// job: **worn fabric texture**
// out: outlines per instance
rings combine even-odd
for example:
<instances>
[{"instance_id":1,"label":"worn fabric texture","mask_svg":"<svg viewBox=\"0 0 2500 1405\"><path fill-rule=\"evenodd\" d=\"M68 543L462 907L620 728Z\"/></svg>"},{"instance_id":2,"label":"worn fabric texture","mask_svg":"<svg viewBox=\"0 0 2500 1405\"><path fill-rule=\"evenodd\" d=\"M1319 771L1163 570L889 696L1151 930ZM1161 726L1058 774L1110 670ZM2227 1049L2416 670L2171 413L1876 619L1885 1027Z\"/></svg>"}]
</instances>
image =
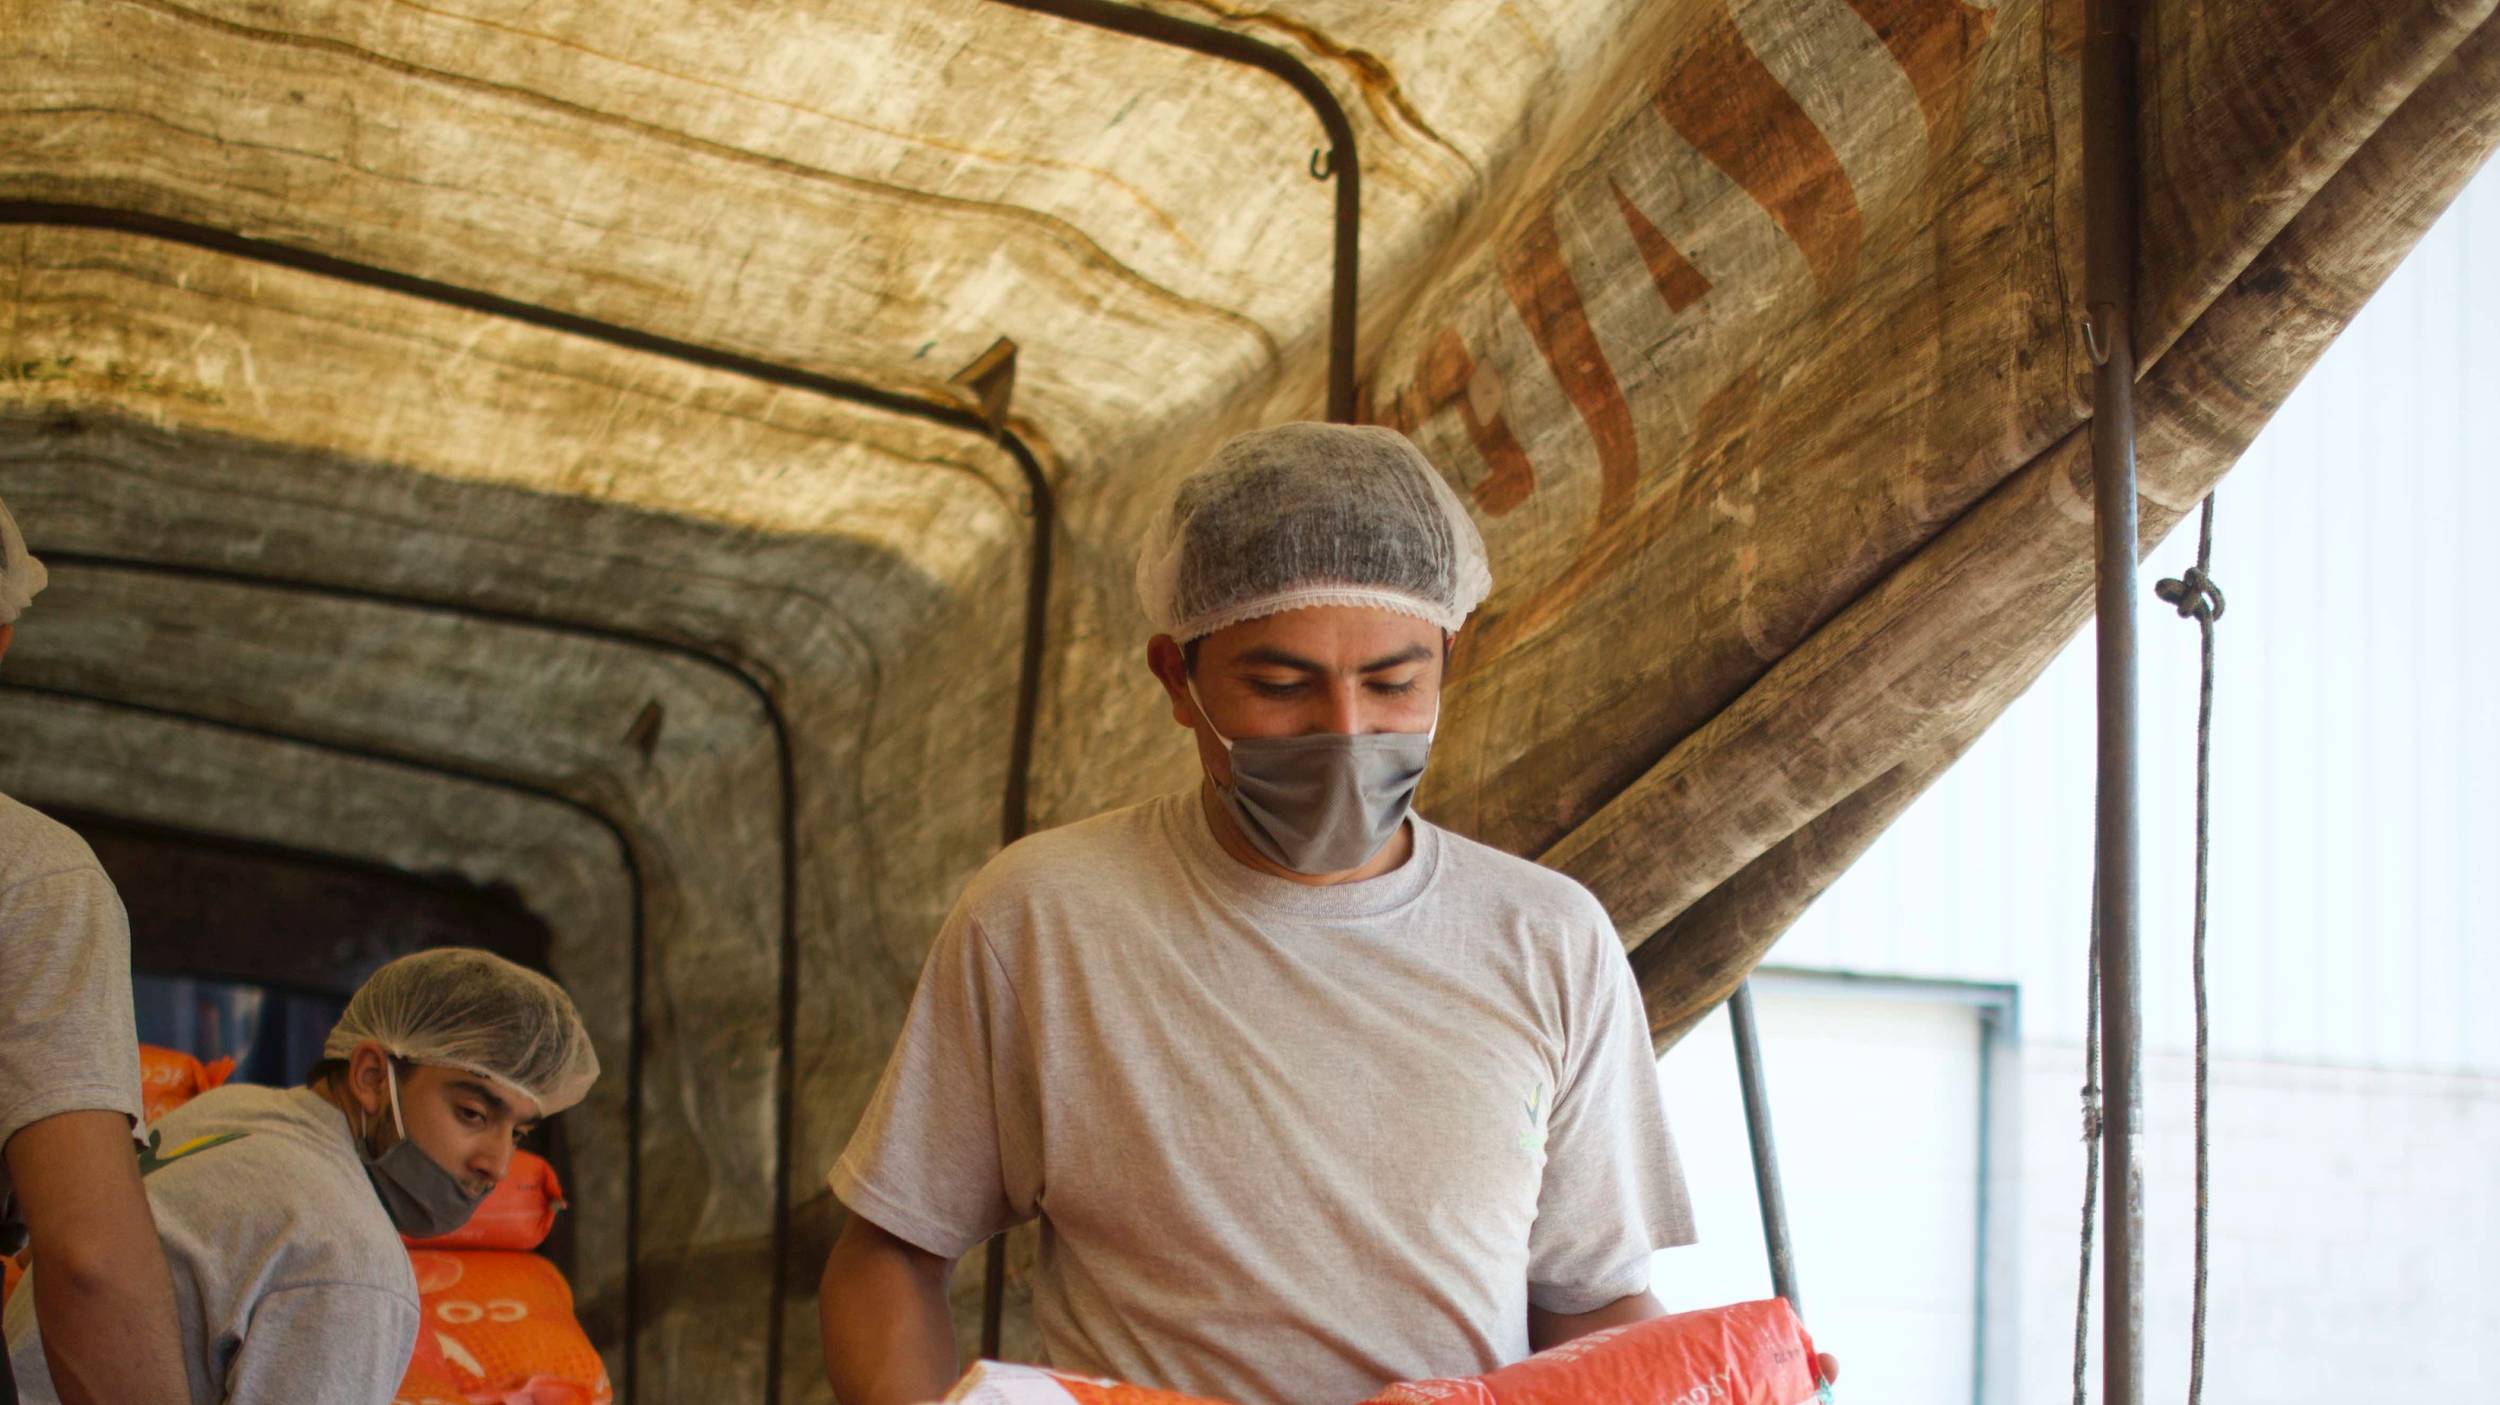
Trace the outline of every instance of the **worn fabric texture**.
<instances>
[{"instance_id":1,"label":"worn fabric texture","mask_svg":"<svg viewBox=\"0 0 2500 1405\"><path fill-rule=\"evenodd\" d=\"M154 1125L158 1137L145 1184L173 1280L192 1405L380 1405L391 1400L409 1365L419 1321L416 1286L408 1255L365 1177L342 1113L309 1089L230 1085L203 1094ZM10 1299L6 1336L23 1397L32 1405L55 1405L59 1398L45 1370L29 1292Z\"/></svg>"},{"instance_id":2,"label":"worn fabric texture","mask_svg":"<svg viewBox=\"0 0 2500 1405\"><path fill-rule=\"evenodd\" d=\"M1194 789L1022 841L985 867L947 921L922 977L901 1041L859 1132L828 1178L846 1205L893 1233L950 1258L1016 1222L1039 1216L1044 1234L1033 1308L1053 1365L1256 1404L1358 1398L1394 1379L1477 1374L1527 1354L1527 1307L1583 1312L1649 1287L1651 1252L1694 1237L1631 972L1600 906L1571 880L1417 820L1414 856L1389 875L1330 888L1299 885L1251 870L1221 851Z\"/></svg>"},{"instance_id":3,"label":"worn fabric texture","mask_svg":"<svg viewBox=\"0 0 2500 1405\"><path fill-rule=\"evenodd\" d=\"M5 795L0 795L0 1146L33 1122L67 1112L98 1110L124 1113L137 1129L143 1108L133 1020L128 926L119 898L85 842L70 830ZM11 1188L4 1161L0 1161L0 1203Z\"/></svg>"}]
</instances>

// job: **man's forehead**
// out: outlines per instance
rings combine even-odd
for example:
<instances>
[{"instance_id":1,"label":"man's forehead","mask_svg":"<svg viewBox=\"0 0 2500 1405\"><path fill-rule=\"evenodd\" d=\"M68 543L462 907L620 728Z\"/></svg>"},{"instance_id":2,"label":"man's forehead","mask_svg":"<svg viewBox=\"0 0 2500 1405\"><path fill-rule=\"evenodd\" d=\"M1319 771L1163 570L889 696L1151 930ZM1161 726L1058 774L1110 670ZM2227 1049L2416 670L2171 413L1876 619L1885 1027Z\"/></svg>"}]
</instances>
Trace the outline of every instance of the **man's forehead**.
<instances>
[{"instance_id":1,"label":"man's forehead","mask_svg":"<svg viewBox=\"0 0 2500 1405\"><path fill-rule=\"evenodd\" d=\"M1433 623L1389 609L1366 606L1323 606L1290 610L1232 625L1208 635L1201 651L1218 663L1265 662L1291 666L1315 665L1331 669L1358 669L1396 660L1407 663L1439 656L1444 638Z\"/></svg>"},{"instance_id":2,"label":"man's forehead","mask_svg":"<svg viewBox=\"0 0 2500 1405\"><path fill-rule=\"evenodd\" d=\"M541 1120L542 1114L534 1100L502 1081L461 1068L445 1066L431 1066L431 1071L440 1076L446 1093L465 1094L485 1100L497 1114L525 1122Z\"/></svg>"}]
</instances>

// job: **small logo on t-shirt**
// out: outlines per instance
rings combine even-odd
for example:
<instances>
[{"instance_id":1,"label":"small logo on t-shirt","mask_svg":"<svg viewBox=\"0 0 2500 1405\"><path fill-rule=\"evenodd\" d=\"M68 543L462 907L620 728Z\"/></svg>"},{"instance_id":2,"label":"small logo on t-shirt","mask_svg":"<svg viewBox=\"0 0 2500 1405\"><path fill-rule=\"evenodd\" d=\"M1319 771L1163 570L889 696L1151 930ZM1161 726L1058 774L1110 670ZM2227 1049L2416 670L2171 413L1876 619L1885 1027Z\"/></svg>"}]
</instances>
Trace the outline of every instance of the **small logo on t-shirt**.
<instances>
[{"instance_id":1,"label":"small logo on t-shirt","mask_svg":"<svg viewBox=\"0 0 2500 1405\"><path fill-rule=\"evenodd\" d=\"M1532 1086L1529 1094L1522 1102L1526 1125L1517 1135L1516 1146L1521 1152L1533 1155L1542 1153L1546 1139L1546 1087L1541 1082Z\"/></svg>"},{"instance_id":2,"label":"small logo on t-shirt","mask_svg":"<svg viewBox=\"0 0 2500 1405\"><path fill-rule=\"evenodd\" d=\"M239 1139L250 1134L239 1130L192 1138L170 1149L163 1148L161 1131L150 1130L146 1144L138 1151L139 1169L143 1178L172 1163Z\"/></svg>"}]
</instances>

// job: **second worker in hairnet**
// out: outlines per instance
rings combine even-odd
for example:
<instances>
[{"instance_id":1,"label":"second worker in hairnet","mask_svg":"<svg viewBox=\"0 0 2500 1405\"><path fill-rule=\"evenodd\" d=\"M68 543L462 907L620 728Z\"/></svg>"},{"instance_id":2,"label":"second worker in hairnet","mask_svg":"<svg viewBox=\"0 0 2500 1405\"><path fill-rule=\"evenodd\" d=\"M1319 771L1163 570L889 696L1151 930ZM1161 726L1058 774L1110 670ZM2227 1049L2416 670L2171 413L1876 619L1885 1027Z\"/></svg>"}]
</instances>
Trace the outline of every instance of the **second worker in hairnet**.
<instances>
[{"instance_id":1,"label":"second worker in hairnet","mask_svg":"<svg viewBox=\"0 0 2500 1405\"><path fill-rule=\"evenodd\" d=\"M983 868L942 927L884 1079L829 1181L852 1216L826 1270L822 1301L829 1374L844 1405L898 1405L941 1395L958 1367L943 1289L951 1261L1019 1220L1043 1222L1032 1309L1052 1366L1257 1405L1359 1400L1396 1379L1476 1375L1580 1334L1661 1311L1649 1293L1652 1252L1694 1237L1634 980L1606 912L1572 879L1441 829L1410 812L1437 726L1450 641L1491 584L1481 540L1449 488L1407 440L1385 429L1292 424L1237 437L1184 483L1140 556L1138 589L1154 630L1145 660L1196 747L1204 776L1189 790L1020 841Z\"/></svg>"},{"instance_id":2,"label":"second worker in hairnet","mask_svg":"<svg viewBox=\"0 0 2500 1405\"><path fill-rule=\"evenodd\" d=\"M420 1322L417 1287L402 1236L426 1238L456 1230L506 1172L516 1142L544 1119L578 1103L598 1076L598 1062L573 1002L552 980L482 950L443 947L387 963L356 990L304 1086L284 1089L232 1084L203 1093L154 1125L144 1183L175 1284L177 1314L193 1405L385 1405L406 1375ZM11 1300L7 1340L28 1402L55 1401L31 1316L16 1311L23 1292Z\"/></svg>"}]
</instances>

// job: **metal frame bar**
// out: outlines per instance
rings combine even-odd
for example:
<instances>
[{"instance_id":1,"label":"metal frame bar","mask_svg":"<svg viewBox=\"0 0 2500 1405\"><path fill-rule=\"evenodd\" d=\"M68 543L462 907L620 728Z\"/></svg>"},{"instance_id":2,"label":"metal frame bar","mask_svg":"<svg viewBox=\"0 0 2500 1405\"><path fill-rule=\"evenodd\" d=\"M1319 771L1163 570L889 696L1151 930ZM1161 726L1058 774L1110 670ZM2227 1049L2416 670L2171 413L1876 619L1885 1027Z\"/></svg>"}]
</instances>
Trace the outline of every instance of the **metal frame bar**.
<instances>
[{"instance_id":1,"label":"metal frame bar","mask_svg":"<svg viewBox=\"0 0 2500 1405\"><path fill-rule=\"evenodd\" d=\"M1725 1001L1729 1016L1768 1265L1775 1296L1785 1299L1801 1320L1804 1315L1794 1269L1794 1256L1770 1115L1767 1085L1763 1072L1749 977L1740 983Z\"/></svg>"},{"instance_id":2,"label":"metal frame bar","mask_svg":"<svg viewBox=\"0 0 2500 1405\"><path fill-rule=\"evenodd\" d=\"M0 201L0 226L38 226L95 230L140 236L308 273L531 325L937 424L987 439L1010 457L1026 483L1033 525L1028 556L1025 626L1001 820L1003 843L1022 837L1030 828L1030 775L1037 722L1056 516L1053 491L1029 445L1012 428L993 427L979 411L592 318L196 223L113 207L55 202ZM670 649L729 669L759 696L772 719L781 753L784 806L783 979L780 994L773 1302L767 1334L766 1401L778 1405L782 1388L794 1151L798 945L796 933L795 776L785 721L769 689L734 662L685 643L575 620L556 624L517 612L368 590L299 583L300 588L385 603L409 603L508 622L563 628L614 640ZM631 1379L621 1383L631 1400Z\"/></svg>"},{"instance_id":3,"label":"metal frame bar","mask_svg":"<svg viewBox=\"0 0 2500 1405\"><path fill-rule=\"evenodd\" d=\"M1313 108L1331 144L1323 167L1314 152L1313 175L1336 180L1328 380L1328 419L1351 423L1356 417L1356 368L1360 226L1359 158L1352 127L1335 95L1308 66L1288 51L1237 32L1107 0L995 0L1002 4L1258 68L1283 80Z\"/></svg>"},{"instance_id":4,"label":"metal frame bar","mask_svg":"<svg viewBox=\"0 0 2500 1405\"><path fill-rule=\"evenodd\" d=\"M2139 540L2133 389L2136 375L2134 313L2139 252L2137 115L2138 0L2087 0L2083 66L2087 335L2095 372L2092 421L2098 681L2098 772L2095 899L2101 940L2102 1082L2109 1104L2101 1120L2107 1231L2104 1265L2103 1405L2140 1405L2143 1367L2141 986L2140 962L2136 572Z\"/></svg>"}]
</instances>

